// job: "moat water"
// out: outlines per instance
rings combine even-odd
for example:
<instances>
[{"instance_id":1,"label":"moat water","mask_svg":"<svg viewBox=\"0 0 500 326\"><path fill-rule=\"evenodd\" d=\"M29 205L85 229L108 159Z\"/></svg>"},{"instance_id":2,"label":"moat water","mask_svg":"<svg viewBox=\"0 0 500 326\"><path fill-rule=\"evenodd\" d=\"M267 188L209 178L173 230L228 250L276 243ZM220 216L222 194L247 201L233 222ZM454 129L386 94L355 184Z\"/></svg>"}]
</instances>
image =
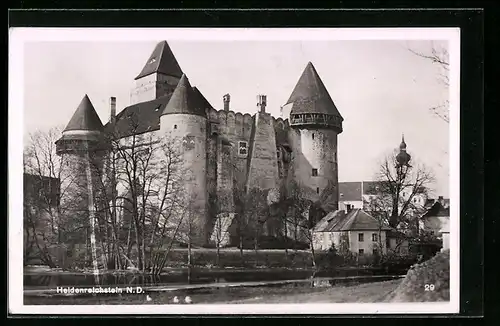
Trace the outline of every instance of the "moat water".
<instances>
[{"instance_id":1,"label":"moat water","mask_svg":"<svg viewBox=\"0 0 500 326\"><path fill-rule=\"evenodd\" d=\"M148 275L128 273L108 273L99 275L99 283L97 284L95 276L91 274L64 272L53 272L37 273L29 272L24 274L24 289L35 289L71 286L80 287L97 286L169 286L173 287L180 286L209 284L232 283L252 283L259 282L263 284L267 282L271 285L283 284L288 283L278 281L296 281L301 284L303 280L331 279L332 285L340 282L361 281L368 281L372 279L378 279L384 275L390 277L404 274L406 271L393 271L388 275L387 271L381 270L343 270L314 272L309 270L283 270L279 269L255 270L218 270L196 269L178 269L159 275Z\"/></svg>"}]
</instances>

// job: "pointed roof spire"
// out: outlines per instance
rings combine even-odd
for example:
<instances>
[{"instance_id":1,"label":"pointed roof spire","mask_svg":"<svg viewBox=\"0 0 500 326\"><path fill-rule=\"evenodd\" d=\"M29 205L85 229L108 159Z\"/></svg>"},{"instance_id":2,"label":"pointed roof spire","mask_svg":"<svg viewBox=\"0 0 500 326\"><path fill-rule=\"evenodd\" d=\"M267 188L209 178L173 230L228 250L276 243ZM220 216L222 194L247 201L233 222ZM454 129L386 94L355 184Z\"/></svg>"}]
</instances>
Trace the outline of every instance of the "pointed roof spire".
<instances>
[{"instance_id":1,"label":"pointed roof spire","mask_svg":"<svg viewBox=\"0 0 500 326\"><path fill-rule=\"evenodd\" d=\"M142 70L139 74L135 79L136 80L154 73L159 73L165 75L172 76L180 78L183 74L181 69L175 57L166 41L161 41L163 42L158 43L149 58Z\"/></svg>"},{"instance_id":2,"label":"pointed roof spire","mask_svg":"<svg viewBox=\"0 0 500 326\"><path fill-rule=\"evenodd\" d=\"M201 102L199 98L191 86L187 77L184 73L181 78L168 103L163 111L162 115L171 114L189 114L198 115L206 117L206 113L205 109L201 107Z\"/></svg>"},{"instance_id":3,"label":"pointed roof spire","mask_svg":"<svg viewBox=\"0 0 500 326\"><path fill-rule=\"evenodd\" d=\"M308 63L297 83L290 97L285 105L293 103L291 114L306 113L320 113L324 114L335 115L342 118L340 114L315 68L311 62Z\"/></svg>"},{"instance_id":4,"label":"pointed roof spire","mask_svg":"<svg viewBox=\"0 0 500 326\"><path fill-rule=\"evenodd\" d=\"M69 122L64 131L75 130L103 131L103 125L98 115L87 94L86 93L79 105Z\"/></svg>"},{"instance_id":5,"label":"pointed roof spire","mask_svg":"<svg viewBox=\"0 0 500 326\"><path fill-rule=\"evenodd\" d=\"M404 134L402 134L402 141L399 147L400 151L396 156L396 163L400 166L410 166L409 163L409 162L411 159L411 155L406 152L407 145L406 144L404 140Z\"/></svg>"},{"instance_id":6,"label":"pointed roof spire","mask_svg":"<svg viewBox=\"0 0 500 326\"><path fill-rule=\"evenodd\" d=\"M406 150L407 145L406 144L404 138L404 132L402 135L402 140L400 146L400 150Z\"/></svg>"}]
</instances>

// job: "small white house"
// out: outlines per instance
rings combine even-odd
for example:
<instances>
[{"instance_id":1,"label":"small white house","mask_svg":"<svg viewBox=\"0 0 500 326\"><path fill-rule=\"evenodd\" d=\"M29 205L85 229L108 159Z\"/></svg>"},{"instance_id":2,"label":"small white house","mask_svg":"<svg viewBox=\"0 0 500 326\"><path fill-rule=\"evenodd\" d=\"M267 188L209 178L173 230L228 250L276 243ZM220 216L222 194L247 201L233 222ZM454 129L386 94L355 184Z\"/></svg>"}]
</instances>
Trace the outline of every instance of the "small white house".
<instances>
[{"instance_id":1,"label":"small white house","mask_svg":"<svg viewBox=\"0 0 500 326\"><path fill-rule=\"evenodd\" d=\"M377 220L372 216L361 209L352 209L348 211L339 210L329 213L312 229L313 243L314 249L319 250L328 250L333 242L337 250L343 245L347 245L350 251L361 255L366 254L372 254L379 249L385 254L387 250L386 245L386 233L391 229L386 226L380 226Z\"/></svg>"},{"instance_id":2,"label":"small white house","mask_svg":"<svg viewBox=\"0 0 500 326\"><path fill-rule=\"evenodd\" d=\"M443 225L441 229L440 228L440 232L442 236L442 251L450 248L449 238L450 234L449 220L445 223L443 223Z\"/></svg>"}]
</instances>

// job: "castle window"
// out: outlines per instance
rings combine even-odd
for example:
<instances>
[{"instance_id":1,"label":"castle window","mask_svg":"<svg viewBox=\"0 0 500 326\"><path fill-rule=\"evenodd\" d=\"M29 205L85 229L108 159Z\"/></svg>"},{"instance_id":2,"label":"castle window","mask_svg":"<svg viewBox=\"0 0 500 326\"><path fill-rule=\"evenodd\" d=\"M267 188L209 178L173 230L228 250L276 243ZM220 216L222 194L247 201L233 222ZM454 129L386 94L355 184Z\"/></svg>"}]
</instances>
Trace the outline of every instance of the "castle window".
<instances>
[{"instance_id":1,"label":"castle window","mask_svg":"<svg viewBox=\"0 0 500 326\"><path fill-rule=\"evenodd\" d=\"M248 153L248 143L245 141L239 141L238 144L238 153L240 156L244 156L246 157Z\"/></svg>"},{"instance_id":2,"label":"castle window","mask_svg":"<svg viewBox=\"0 0 500 326\"><path fill-rule=\"evenodd\" d=\"M316 189L317 194L321 193L320 192L320 190L318 186Z\"/></svg>"},{"instance_id":3,"label":"castle window","mask_svg":"<svg viewBox=\"0 0 500 326\"><path fill-rule=\"evenodd\" d=\"M173 129L177 129L177 125L174 125Z\"/></svg>"},{"instance_id":4,"label":"castle window","mask_svg":"<svg viewBox=\"0 0 500 326\"><path fill-rule=\"evenodd\" d=\"M312 139L313 141L315 136L313 132L312 134Z\"/></svg>"},{"instance_id":5,"label":"castle window","mask_svg":"<svg viewBox=\"0 0 500 326\"><path fill-rule=\"evenodd\" d=\"M313 168L312 171L312 176L318 176L318 169Z\"/></svg>"}]
</instances>

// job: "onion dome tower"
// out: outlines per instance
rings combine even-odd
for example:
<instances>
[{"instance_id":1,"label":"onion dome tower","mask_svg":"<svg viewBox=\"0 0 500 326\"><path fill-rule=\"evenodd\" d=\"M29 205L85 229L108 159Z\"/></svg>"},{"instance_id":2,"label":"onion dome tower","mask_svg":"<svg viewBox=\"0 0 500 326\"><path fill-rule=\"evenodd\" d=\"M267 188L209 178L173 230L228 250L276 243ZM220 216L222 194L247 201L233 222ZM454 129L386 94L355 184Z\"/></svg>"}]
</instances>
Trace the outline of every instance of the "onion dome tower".
<instances>
[{"instance_id":1,"label":"onion dome tower","mask_svg":"<svg viewBox=\"0 0 500 326\"><path fill-rule=\"evenodd\" d=\"M191 86L187 76L183 74L168 103L165 107L160 118L160 132L170 138L179 145L180 153L182 157L182 183L184 191L182 209L186 209L185 216L190 216L193 227L192 232L192 241L200 245L207 243L209 228L207 208L208 199L206 174L207 140L207 118L205 106Z\"/></svg>"},{"instance_id":2,"label":"onion dome tower","mask_svg":"<svg viewBox=\"0 0 500 326\"><path fill-rule=\"evenodd\" d=\"M409 163L411 159L411 155L407 153L407 149L406 151L407 146L404 139L404 133L402 136L402 140L399 146L400 151L396 156L396 166L401 167L405 166L410 167Z\"/></svg>"},{"instance_id":3,"label":"onion dome tower","mask_svg":"<svg viewBox=\"0 0 500 326\"><path fill-rule=\"evenodd\" d=\"M338 209L338 175L337 152L337 136L343 131L342 126L343 119L314 66L309 62L298 81L289 99L285 105L292 104L290 115L290 125L293 129L292 138L294 157L293 168L296 181L307 187L304 189L311 194L312 200L317 200L328 197L331 202L329 206Z\"/></svg>"}]
</instances>

